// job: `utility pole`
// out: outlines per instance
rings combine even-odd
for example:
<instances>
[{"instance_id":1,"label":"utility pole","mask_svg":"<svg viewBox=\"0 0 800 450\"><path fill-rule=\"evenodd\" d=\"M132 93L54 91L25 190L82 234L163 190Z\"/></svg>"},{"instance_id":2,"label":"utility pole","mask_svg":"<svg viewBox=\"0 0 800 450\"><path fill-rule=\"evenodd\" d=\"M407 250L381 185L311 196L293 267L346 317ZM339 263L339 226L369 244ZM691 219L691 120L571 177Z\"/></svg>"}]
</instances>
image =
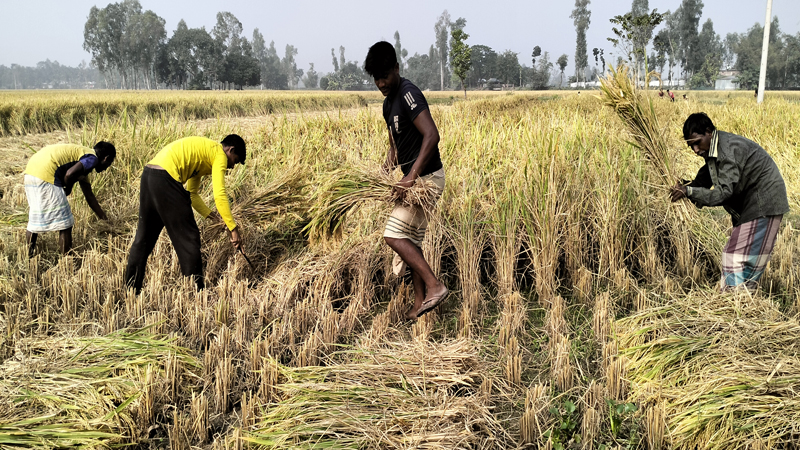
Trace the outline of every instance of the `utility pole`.
<instances>
[{"instance_id":1,"label":"utility pole","mask_svg":"<svg viewBox=\"0 0 800 450\"><path fill-rule=\"evenodd\" d=\"M763 39L761 60L759 80L757 102L759 104L763 103L764 94L767 63L769 40L770 34L771 18L772 0L767 0L766 16L764 28L764 35Z\"/></svg>"}]
</instances>

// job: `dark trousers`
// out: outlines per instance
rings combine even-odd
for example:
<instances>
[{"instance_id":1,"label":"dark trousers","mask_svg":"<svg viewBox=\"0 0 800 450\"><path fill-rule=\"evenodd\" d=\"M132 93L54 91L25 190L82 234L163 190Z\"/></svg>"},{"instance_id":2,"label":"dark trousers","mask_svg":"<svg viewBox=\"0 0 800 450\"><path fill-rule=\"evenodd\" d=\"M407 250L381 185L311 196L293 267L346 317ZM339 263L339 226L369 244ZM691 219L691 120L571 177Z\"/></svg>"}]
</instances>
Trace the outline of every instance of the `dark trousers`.
<instances>
[{"instance_id":1,"label":"dark trousers","mask_svg":"<svg viewBox=\"0 0 800 450\"><path fill-rule=\"evenodd\" d=\"M152 253L162 229L165 227L177 254L183 275L193 277L199 290L204 288L200 233L193 214L189 192L184 189L182 185L171 177L167 171L145 167L141 179L139 217L136 234L129 255L125 275L126 286L135 288L137 294L141 291L148 257Z\"/></svg>"}]
</instances>

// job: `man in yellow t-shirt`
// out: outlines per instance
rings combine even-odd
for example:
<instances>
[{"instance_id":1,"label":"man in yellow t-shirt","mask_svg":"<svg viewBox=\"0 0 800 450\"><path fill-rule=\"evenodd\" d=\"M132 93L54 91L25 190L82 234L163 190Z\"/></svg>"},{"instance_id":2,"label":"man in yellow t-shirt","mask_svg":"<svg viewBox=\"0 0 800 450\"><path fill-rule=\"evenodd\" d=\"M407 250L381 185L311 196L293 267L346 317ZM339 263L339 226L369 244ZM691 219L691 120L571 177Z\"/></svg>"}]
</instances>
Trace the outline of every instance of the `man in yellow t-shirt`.
<instances>
[{"instance_id":1,"label":"man in yellow t-shirt","mask_svg":"<svg viewBox=\"0 0 800 450\"><path fill-rule=\"evenodd\" d=\"M238 135L232 134L224 138L221 143L202 137L189 137L178 140L166 146L145 166L141 179L139 218L136 234L130 252L125 274L126 286L134 288L137 294L141 291L148 257L152 252L162 229L165 228L176 251L183 275L193 277L199 290L204 288L200 235L198 227L192 213L192 207L202 216L214 220L223 220L229 230L231 243L238 250L242 244L240 229L232 217L224 179L226 170L238 163L245 164L246 148L244 140ZM212 213L199 195L200 179L210 173L211 177L217 213Z\"/></svg>"},{"instance_id":2,"label":"man in yellow t-shirt","mask_svg":"<svg viewBox=\"0 0 800 450\"><path fill-rule=\"evenodd\" d=\"M74 218L67 197L77 181L89 206L100 219L106 220L107 216L99 204L88 180L88 174L95 170L100 173L105 170L114 162L116 155L116 148L108 142L100 141L92 148L71 144L57 144L44 147L33 155L28 162L24 174L24 185L29 208L29 218L26 235L29 246L29 256L33 256L39 232L59 231L59 248L64 255L72 248L72 229L74 225Z\"/></svg>"}]
</instances>

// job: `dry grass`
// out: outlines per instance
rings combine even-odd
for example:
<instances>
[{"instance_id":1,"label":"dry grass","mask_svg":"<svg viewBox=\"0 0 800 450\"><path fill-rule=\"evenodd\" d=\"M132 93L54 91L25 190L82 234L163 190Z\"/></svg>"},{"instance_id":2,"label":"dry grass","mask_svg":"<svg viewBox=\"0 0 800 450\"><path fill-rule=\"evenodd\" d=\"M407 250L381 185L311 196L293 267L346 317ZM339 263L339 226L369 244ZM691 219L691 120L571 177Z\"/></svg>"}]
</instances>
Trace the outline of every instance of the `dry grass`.
<instances>
[{"instance_id":1,"label":"dry grass","mask_svg":"<svg viewBox=\"0 0 800 450\"><path fill-rule=\"evenodd\" d=\"M800 332L800 324L779 312L769 299L744 293L721 296L715 293L698 291L688 296L672 296L665 305L640 312L619 322L620 352L628 358L627 371L632 384L632 395L648 406L647 422L652 434L668 441L672 448L771 448L798 439L797 426L800 420L800 404L796 400L796 393L800 386L800 348L797 337ZM668 433L657 429L666 418Z\"/></svg>"},{"instance_id":2,"label":"dry grass","mask_svg":"<svg viewBox=\"0 0 800 450\"><path fill-rule=\"evenodd\" d=\"M682 223L666 200L663 184L615 112L590 95L512 93L455 101L447 93L431 95L432 113L441 133L447 186L432 216L422 250L435 273L452 289L450 300L412 326L400 322L414 295L408 281L390 276L391 253L381 239L392 181L375 178L387 148L385 125L377 105L339 111L321 111L298 95L296 112L236 120L226 113L217 120L190 120L142 113L108 114L68 133L0 138L0 148L14 149L0 181L0 330L0 370L9 370L30 338L56 349L55 336L93 339L144 327L157 336L171 336L199 365L190 370L163 347L152 347L158 361L137 386L152 386L153 401L143 403L149 412L126 429L116 426L99 430L115 436L82 436L90 442L197 448L256 445L245 440L259 428L284 441L293 437L268 427L303 415L317 421L323 408L365 413L334 416L337 434L362 447L411 446L406 437L438 445L478 448L486 445L556 446L542 433L562 427L565 400L579 405L564 443L583 434L588 448L669 444L675 418L685 410L667 408L656 390L612 432L606 398L626 402L638 394L635 360L619 342L614 320L658 306L716 282L715 268L706 268L707 250L715 263L727 218L706 210L695 213L691 223L709 227L711 239L692 238L690 246L676 230ZM135 297L123 289L122 274L136 222L139 180L143 164L169 141L197 133L217 140L232 131L245 136L250 152L247 166L231 170L227 178L235 217L244 230L245 249L256 269L232 251L220 225L201 222L208 288L199 294L180 273L174 251L164 235L151 256L143 294ZM70 199L76 218L74 256L59 258L53 233L40 236L41 255L29 261L21 241L27 209L20 178L27 142L69 141L90 144L100 137L114 142L121 151L117 163L92 181L99 199L112 218L109 224L98 223L78 192ZM755 112L749 97L697 97L685 103L652 103L666 147L681 148L679 127L687 113L705 109L720 127L764 143L786 176L792 206L798 207L796 133L783 122L800 117L800 108L790 100L771 99ZM796 216L788 216L762 290L786 312L796 312L800 253ZM674 175L692 176L699 162L674 150ZM32 363L14 368L44 388ZM317 217L321 236L337 227L322 240L302 230ZM455 435L456 424L476 424L470 435ZM3 428L28 417L15 411L15 418L0 418ZM105 391L84 391L102 408ZM407 416L384 421L387 405ZM322 420L307 429L320 434ZM403 368L412 378L402 388ZM326 187L343 184L336 196ZM387 403L373 403L378 394L387 397ZM706 436L695 428L685 436ZM427 408L440 415L422 417ZM210 199L210 185L201 194Z\"/></svg>"},{"instance_id":3,"label":"dry grass","mask_svg":"<svg viewBox=\"0 0 800 450\"><path fill-rule=\"evenodd\" d=\"M370 342L370 349L359 347L335 353L326 358L324 366L293 368L278 365L279 379L277 386L279 399L275 404L266 405L255 420L255 425L242 432L242 439L257 448L329 448L505 448L510 438L492 415L490 399L479 392L486 374L474 346L466 340L441 343Z\"/></svg>"}]
</instances>

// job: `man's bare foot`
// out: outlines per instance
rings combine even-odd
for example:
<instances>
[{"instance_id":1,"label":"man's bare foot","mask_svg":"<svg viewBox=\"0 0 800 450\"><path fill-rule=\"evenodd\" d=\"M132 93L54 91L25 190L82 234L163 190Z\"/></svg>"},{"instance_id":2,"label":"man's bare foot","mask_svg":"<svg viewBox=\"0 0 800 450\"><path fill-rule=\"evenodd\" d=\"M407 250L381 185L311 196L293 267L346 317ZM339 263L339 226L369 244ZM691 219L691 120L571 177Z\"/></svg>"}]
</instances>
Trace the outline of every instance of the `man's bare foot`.
<instances>
[{"instance_id":1,"label":"man's bare foot","mask_svg":"<svg viewBox=\"0 0 800 450\"><path fill-rule=\"evenodd\" d=\"M426 289L426 296L423 302L424 303L430 300L431 298L440 296L447 295L448 290L444 283L439 282L437 286L433 286L432 288Z\"/></svg>"},{"instance_id":2,"label":"man's bare foot","mask_svg":"<svg viewBox=\"0 0 800 450\"><path fill-rule=\"evenodd\" d=\"M407 311L404 316L407 321L416 321L418 316L418 310L412 307L412 308Z\"/></svg>"}]
</instances>

